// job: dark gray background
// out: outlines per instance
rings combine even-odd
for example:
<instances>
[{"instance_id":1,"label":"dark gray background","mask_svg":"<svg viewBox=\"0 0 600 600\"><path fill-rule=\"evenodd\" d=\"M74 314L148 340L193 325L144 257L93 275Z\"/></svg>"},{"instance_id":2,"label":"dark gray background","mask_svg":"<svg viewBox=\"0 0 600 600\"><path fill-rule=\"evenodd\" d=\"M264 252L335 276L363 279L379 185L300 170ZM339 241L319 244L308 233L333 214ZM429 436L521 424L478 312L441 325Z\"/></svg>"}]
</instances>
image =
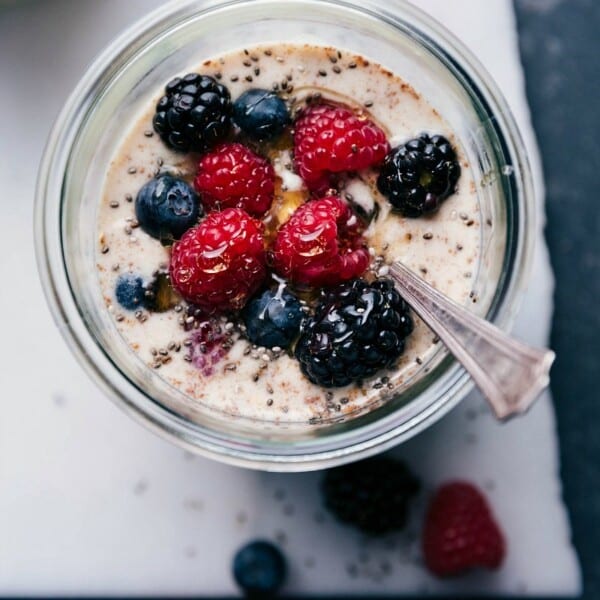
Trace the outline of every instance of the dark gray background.
<instances>
[{"instance_id":1,"label":"dark gray background","mask_svg":"<svg viewBox=\"0 0 600 600\"><path fill-rule=\"evenodd\" d=\"M547 190L547 237L556 278L555 307L551 345L557 353L557 360L551 377L561 446L561 460L565 499L569 508L575 545L582 563L584 579L584 599L597 600L600 596L600 370L600 193L598 187L600 178L600 0L515 0L528 98L542 156Z\"/></svg>"}]
</instances>

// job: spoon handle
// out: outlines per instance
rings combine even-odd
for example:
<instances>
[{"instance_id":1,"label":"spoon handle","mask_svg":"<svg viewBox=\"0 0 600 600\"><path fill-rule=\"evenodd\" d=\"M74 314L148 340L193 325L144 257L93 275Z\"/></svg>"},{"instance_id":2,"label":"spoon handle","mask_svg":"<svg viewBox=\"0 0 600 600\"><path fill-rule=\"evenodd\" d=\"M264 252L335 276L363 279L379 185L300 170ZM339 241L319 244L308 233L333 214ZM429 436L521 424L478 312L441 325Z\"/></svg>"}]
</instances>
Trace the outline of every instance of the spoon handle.
<instances>
[{"instance_id":1,"label":"spoon handle","mask_svg":"<svg viewBox=\"0 0 600 600\"><path fill-rule=\"evenodd\" d=\"M549 370L555 358L554 352L547 349L537 349L512 338L495 326L452 301L433 288L400 262L396 261L390 266L390 274L404 299L443 342L454 356L465 368L488 401L498 419L502 420L527 411L537 397L549 385Z\"/></svg>"}]
</instances>

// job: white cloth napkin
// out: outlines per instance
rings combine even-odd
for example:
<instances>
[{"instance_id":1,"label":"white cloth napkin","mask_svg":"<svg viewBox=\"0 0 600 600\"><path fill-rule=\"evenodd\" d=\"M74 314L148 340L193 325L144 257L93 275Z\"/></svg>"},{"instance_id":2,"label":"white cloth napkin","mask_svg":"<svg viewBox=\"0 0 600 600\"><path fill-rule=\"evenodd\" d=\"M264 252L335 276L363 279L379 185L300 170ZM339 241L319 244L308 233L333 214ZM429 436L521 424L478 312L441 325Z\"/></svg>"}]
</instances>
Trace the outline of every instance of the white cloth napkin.
<instances>
[{"instance_id":1,"label":"white cloth napkin","mask_svg":"<svg viewBox=\"0 0 600 600\"><path fill-rule=\"evenodd\" d=\"M561 496L554 416L549 394L542 398L527 417L503 426L496 423L476 393L434 427L396 450L422 478L426 487L407 533L372 543L322 513L318 492L319 474L277 475L245 471L193 457L155 437L126 417L91 384L66 348L46 308L35 269L31 228L33 191L38 163L51 122L92 56L124 26L161 3L157 0L58 1L30 4L0 12L0 159L2 250L0 257L0 312L1 318L0 385L3 413L0 422L0 594L179 594L212 595L236 593L229 571L232 554L239 545L258 536L277 540L291 561L287 591L294 594L423 593L549 594L576 595L580 590L580 573ZM497 574L478 573L448 582L435 581L420 565L418 535L420 516L429 490L440 482L455 477L470 479L485 488L509 540L506 565ZM509 0L424 0L418 3L456 33L490 70L507 97L522 128L539 182L540 169L523 89L512 6ZM516 330L519 336L538 345L547 344L553 283L544 242L540 235L531 283Z\"/></svg>"}]
</instances>

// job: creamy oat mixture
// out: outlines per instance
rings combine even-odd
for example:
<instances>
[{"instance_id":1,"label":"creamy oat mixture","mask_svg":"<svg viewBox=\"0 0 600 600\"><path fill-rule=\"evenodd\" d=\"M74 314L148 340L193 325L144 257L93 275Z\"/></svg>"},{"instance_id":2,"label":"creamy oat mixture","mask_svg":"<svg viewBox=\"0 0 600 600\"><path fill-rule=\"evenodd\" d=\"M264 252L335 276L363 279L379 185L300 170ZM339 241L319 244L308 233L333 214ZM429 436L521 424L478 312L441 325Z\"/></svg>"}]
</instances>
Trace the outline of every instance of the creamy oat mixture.
<instances>
[{"instance_id":1,"label":"creamy oat mixture","mask_svg":"<svg viewBox=\"0 0 600 600\"><path fill-rule=\"evenodd\" d=\"M413 382L427 367L427 362L439 348L435 336L418 318L396 370L383 372L359 385L327 390L314 385L301 374L296 360L286 353L257 348L241 337L236 326L224 319L221 327L227 338L225 356L217 358L209 376L195 366L189 340L195 323L184 302L163 313L123 310L115 300L115 284L120 273L132 272L148 279L169 261L169 250L136 226L134 202L137 193L144 183L161 171L192 181L198 156L170 151L151 128L155 102L162 93L162 85L157 85L157 96L123 138L109 166L97 217L98 241L97 263L101 290L108 310L114 316L116 328L131 349L133 360L140 360L200 406L235 415L275 422L315 422L366 409ZM384 276L391 261L398 258L440 291L460 303L472 302L472 285L478 269L481 239L480 211L473 176L459 144L442 118L413 87L381 66L348 52L322 47L279 45L246 49L203 62L195 71L215 77L228 87L234 101L246 88L275 88L296 107L302 105L307 96L328 98L365 111L387 134L392 147L425 132L445 135L456 149L462 169L457 192L448 198L433 216L409 219L391 212L389 202L376 190L374 173L367 171L347 183L341 195L372 219L365 234L372 258L371 270ZM278 177L271 219L282 221L309 196L292 170L290 151L284 148L273 148L271 156Z\"/></svg>"}]
</instances>

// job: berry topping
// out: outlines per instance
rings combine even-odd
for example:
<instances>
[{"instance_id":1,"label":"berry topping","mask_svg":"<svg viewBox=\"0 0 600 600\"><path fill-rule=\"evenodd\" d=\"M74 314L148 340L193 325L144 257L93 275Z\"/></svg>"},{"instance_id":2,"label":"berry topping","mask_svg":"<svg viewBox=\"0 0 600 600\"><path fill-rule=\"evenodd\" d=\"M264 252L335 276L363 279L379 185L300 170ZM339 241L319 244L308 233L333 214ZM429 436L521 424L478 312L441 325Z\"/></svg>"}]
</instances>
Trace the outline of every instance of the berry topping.
<instances>
[{"instance_id":1,"label":"berry topping","mask_svg":"<svg viewBox=\"0 0 600 600\"><path fill-rule=\"evenodd\" d=\"M429 136L425 133L403 145L391 150L384 160L377 182L379 191L388 198L391 204L406 217L416 217L436 211L444 200L454 193L461 173L461 169L454 149L446 138L440 135Z\"/></svg>"},{"instance_id":2,"label":"berry topping","mask_svg":"<svg viewBox=\"0 0 600 600\"><path fill-rule=\"evenodd\" d=\"M228 89L211 77L191 72L182 78L176 77L165 86L165 95L158 101L153 121L154 128L168 146L175 150L184 152L193 151L202 152L210 148L223 139L230 131L232 106Z\"/></svg>"},{"instance_id":3,"label":"berry topping","mask_svg":"<svg viewBox=\"0 0 600 600\"><path fill-rule=\"evenodd\" d=\"M215 365L219 362L227 355L226 344L227 336L219 322L214 319L202 319L196 323L189 339L189 359L191 363L207 377L213 374Z\"/></svg>"},{"instance_id":4,"label":"berry topping","mask_svg":"<svg viewBox=\"0 0 600 600\"><path fill-rule=\"evenodd\" d=\"M505 543L503 535L494 519L488 504L482 493L470 483L462 482L454 482L441 486L436 493L428 509L423 536L423 548L426 565L431 572L439 576L449 576L458 574L474 567L497 568L502 564L505 554Z\"/></svg>"},{"instance_id":5,"label":"berry topping","mask_svg":"<svg viewBox=\"0 0 600 600\"><path fill-rule=\"evenodd\" d=\"M370 284L360 279L345 283L332 290L323 292L314 316L304 321L302 334L296 346L295 353L302 371L311 382L324 387L339 387L372 376L382 369L392 367L404 350L406 337L413 331L413 322L406 305L389 279L381 278Z\"/></svg>"},{"instance_id":6,"label":"berry topping","mask_svg":"<svg viewBox=\"0 0 600 600\"><path fill-rule=\"evenodd\" d=\"M284 582L287 568L285 559L281 551L273 543L266 541L254 541L244 546L236 552L233 563L233 573L235 580L249 598L269 598L275 595Z\"/></svg>"},{"instance_id":7,"label":"berry topping","mask_svg":"<svg viewBox=\"0 0 600 600\"><path fill-rule=\"evenodd\" d=\"M131 273L125 273L118 277L115 289L115 296L119 304L124 308L128 310L135 310L139 308L143 305L146 292L143 279L139 276Z\"/></svg>"},{"instance_id":8,"label":"berry topping","mask_svg":"<svg viewBox=\"0 0 600 600\"><path fill-rule=\"evenodd\" d=\"M384 132L370 120L342 107L323 104L308 106L296 120L294 128L294 152L296 168L299 174L310 189L320 192L330 186L330 174L363 169L379 164L390 149Z\"/></svg>"},{"instance_id":9,"label":"berry topping","mask_svg":"<svg viewBox=\"0 0 600 600\"><path fill-rule=\"evenodd\" d=\"M171 309L180 302L180 297L176 294L171 285L170 279L167 272L157 271L154 275L152 280L146 285L144 304L145 308L153 312L164 312Z\"/></svg>"},{"instance_id":10,"label":"berry topping","mask_svg":"<svg viewBox=\"0 0 600 600\"><path fill-rule=\"evenodd\" d=\"M250 301L245 308L243 315L248 337L253 344L270 348L278 347L283 348L288 348L298 335L302 319L304 314L299 299L281 288L276 291L267 290L260 296Z\"/></svg>"},{"instance_id":11,"label":"berry topping","mask_svg":"<svg viewBox=\"0 0 600 600\"><path fill-rule=\"evenodd\" d=\"M289 113L285 102L272 91L263 89L251 89L244 92L235 102L233 106L233 117L235 122L246 135L257 141L264 141L272 139L281 134L290 121Z\"/></svg>"},{"instance_id":12,"label":"berry topping","mask_svg":"<svg viewBox=\"0 0 600 600\"><path fill-rule=\"evenodd\" d=\"M280 229L273 245L273 261L275 271L280 275L296 283L314 286L330 286L359 276L367 269L370 259L364 240L360 235L362 224L346 202L335 196L310 201L299 207Z\"/></svg>"},{"instance_id":13,"label":"berry topping","mask_svg":"<svg viewBox=\"0 0 600 600\"><path fill-rule=\"evenodd\" d=\"M264 245L260 222L253 219L243 209L231 208L220 212L211 213L196 227L187 231L180 240L173 245L170 266L170 274L173 287L187 301L197 305L209 312L235 310L242 308L248 299L260 286L266 274Z\"/></svg>"},{"instance_id":14,"label":"berry topping","mask_svg":"<svg viewBox=\"0 0 600 600\"><path fill-rule=\"evenodd\" d=\"M181 237L183 233L196 224L202 213L198 196L186 182L168 175L163 175L144 184L137 194L135 205L136 218L144 231L153 237L168 243Z\"/></svg>"},{"instance_id":15,"label":"berry topping","mask_svg":"<svg viewBox=\"0 0 600 600\"><path fill-rule=\"evenodd\" d=\"M401 529L405 526L410 502L420 489L420 483L403 462L387 457L378 457L350 464L327 471L322 482L322 490L326 507L341 521L354 526L367 534L378 535Z\"/></svg>"},{"instance_id":16,"label":"berry topping","mask_svg":"<svg viewBox=\"0 0 600 600\"><path fill-rule=\"evenodd\" d=\"M232 207L242 208L251 215L261 217L270 207L273 199L275 175L274 170L270 162L259 156L240 143L223 143L200 159L194 185L206 210L219 210Z\"/></svg>"}]
</instances>

